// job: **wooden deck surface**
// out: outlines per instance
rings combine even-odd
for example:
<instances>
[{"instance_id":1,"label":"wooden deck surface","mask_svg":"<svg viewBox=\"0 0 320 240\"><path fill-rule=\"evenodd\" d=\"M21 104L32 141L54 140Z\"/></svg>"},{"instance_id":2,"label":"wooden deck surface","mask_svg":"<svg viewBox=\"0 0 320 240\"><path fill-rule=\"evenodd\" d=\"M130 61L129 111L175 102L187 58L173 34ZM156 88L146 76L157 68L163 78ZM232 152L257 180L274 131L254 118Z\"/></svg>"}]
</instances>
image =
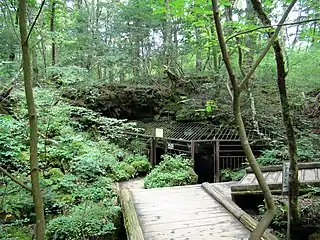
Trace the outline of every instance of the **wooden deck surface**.
<instances>
[{"instance_id":1,"label":"wooden deck surface","mask_svg":"<svg viewBox=\"0 0 320 240\"><path fill-rule=\"evenodd\" d=\"M211 239L215 240L224 239L232 240L233 239L249 239L250 231L241 223L226 209L212 197L199 185L193 185L189 186L151 189L136 189L132 190L132 194L133 200L143 233L145 240L176 240L183 239L188 240ZM230 183L227 184L221 184L217 187L224 191L222 193L230 198Z\"/></svg>"}]
</instances>

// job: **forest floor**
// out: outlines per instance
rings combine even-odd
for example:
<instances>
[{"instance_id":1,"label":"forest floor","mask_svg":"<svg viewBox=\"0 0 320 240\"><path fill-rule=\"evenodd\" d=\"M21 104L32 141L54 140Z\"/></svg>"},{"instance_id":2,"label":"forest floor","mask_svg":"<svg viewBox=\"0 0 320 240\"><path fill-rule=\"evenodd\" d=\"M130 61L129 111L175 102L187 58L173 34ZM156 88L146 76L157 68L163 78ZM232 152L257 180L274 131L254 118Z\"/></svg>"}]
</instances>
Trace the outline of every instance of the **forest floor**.
<instances>
[{"instance_id":1,"label":"forest floor","mask_svg":"<svg viewBox=\"0 0 320 240\"><path fill-rule=\"evenodd\" d=\"M131 179L127 181L120 182L119 184L120 188L126 188L131 190L132 189L144 189L144 178L142 177L136 177L138 178Z\"/></svg>"}]
</instances>

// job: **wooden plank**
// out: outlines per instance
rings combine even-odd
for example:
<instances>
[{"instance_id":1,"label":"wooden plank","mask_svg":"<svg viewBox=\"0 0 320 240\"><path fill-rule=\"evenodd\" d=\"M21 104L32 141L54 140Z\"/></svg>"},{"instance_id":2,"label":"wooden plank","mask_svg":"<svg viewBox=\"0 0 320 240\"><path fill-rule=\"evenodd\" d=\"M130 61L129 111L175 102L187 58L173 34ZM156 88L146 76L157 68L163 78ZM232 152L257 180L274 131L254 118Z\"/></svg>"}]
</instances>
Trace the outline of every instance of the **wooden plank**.
<instances>
[{"instance_id":1,"label":"wooden plank","mask_svg":"<svg viewBox=\"0 0 320 240\"><path fill-rule=\"evenodd\" d=\"M178 194L172 194L168 195L162 194L162 197L160 198L154 198L154 196L150 195L139 196L135 195L132 197L134 198L136 203L146 203L150 201L163 202L170 202L170 200L175 199L179 200L180 199L187 201L191 200L192 202L192 199L197 200L210 199L210 198L202 193L196 194L191 194L182 193Z\"/></svg>"},{"instance_id":2,"label":"wooden plank","mask_svg":"<svg viewBox=\"0 0 320 240\"><path fill-rule=\"evenodd\" d=\"M283 174L282 171L280 171L278 177L277 181L275 183L283 185L282 184L282 178Z\"/></svg>"},{"instance_id":3,"label":"wooden plank","mask_svg":"<svg viewBox=\"0 0 320 240\"><path fill-rule=\"evenodd\" d=\"M298 181L301 181L303 176L302 177L303 172L302 171L304 170L298 170Z\"/></svg>"},{"instance_id":4,"label":"wooden plank","mask_svg":"<svg viewBox=\"0 0 320 240\"><path fill-rule=\"evenodd\" d=\"M135 198L137 199L150 198L148 197L154 198L154 195L162 195L162 197L170 198L183 195L194 196L204 196L204 192L199 188L200 189L178 189L175 191L153 191L147 192L149 191L141 192L133 191L132 193Z\"/></svg>"},{"instance_id":5,"label":"wooden plank","mask_svg":"<svg viewBox=\"0 0 320 240\"><path fill-rule=\"evenodd\" d=\"M173 231L160 231L150 232L145 234L145 238L149 240L166 240L185 239L194 240L201 239L206 240L210 239L214 240L227 239L229 240L234 239L248 239L250 233L238 228L232 228L232 231L228 231L229 233L223 233L221 228L217 228L211 225L202 226L185 229L177 229ZM223 234L221 237L221 231Z\"/></svg>"},{"instance_id":6,"label":"wooden plank","mask_svg":"<svg viewBox=\"0 0 320 240\"><path fill-rule=\"evenodd\" d=\"M148 210L141 208L140 209L136 208L137 213L139 216L148 215L158 215L163 213L163 214L167 215L167 213L172 214L178 214L187 210L186 209L185 207L180 208L178 207L174 209L172 209L169 211L165 211L162 209L154 209ZM191 209L194 211L201 211L206 209L209 211L214 209L218 209L216 208L220 206L218 205L212 205L209 207L198 206Z\"/></svg>"},{"instance_id":7,"label":"wooden plank","mask_svg":"<svg viewBox=\"0 0 320 240\"><path fill-rule=\"evenodd\" d=\"M157 211L161 210L165 210L170 211L176 209L194 208L198 206L214 206L219 207L219 204L215 203L210 199L205 199L207 200L202 200L202 202L193 202L191 201L187 202L183 202L175 201L171 203L162 204L151 204L153 203L147 204L135 204L136 209L140 211L140 209L144 211L153 210L157 210Z\"/></svg>"},{"instance_id":8,"label":"wooden plank","mask_svg":"<svg viewBox=\"0 0 320 240\"><path fill-rule=\"evenodd\" d=\"M315 179L315 169L306 169L305 172L305 178L302 180L307 181L314 181Z\"/></svg>"},{"instance_id":9,"label":"wooden plank","mask_svg":"<svg viewBox=\"0 0 320 240\"><path fill-rule=\"evenodd\" d=\"M141 224L153 224L164 223L168 223L181 220L186 221L193 220L197 219L198 220L206 218L210 218L221 215L222 214L226 214L225 209L221 210L213 210L209 211L204 209L196 212L184 212L168 214L164 215L159 214L153 215L154 214L143 215L139 215L139 217Z\"/></svg>"},{"instance_id":10,"label":"wooden plank","mask_svg":"<svg viewBox=\"0 0 320 240\"><path fill-rule=\"evenodd\" d=\"M137 211L140 213L155 211L159 212L160 211L183 211L190 208L200 209L204 209L204 205L206 207L214 207L219 208L220 206L220 205L216 203L209 205L207 202L203 204L201 203L191 203L190 201L190 204L182 204L184 205L178 204L173 204L167 205L169 204L163 205L154 206L150 205L135 205Z\"/></svg>"},{"instance_id":11,"label":"wooden plank","mask_svg":"<svg viewBox=\"0 0 320 240\"><path fill-rule=\"evenodd\" d=\"M277 182L279 178L280 174L281 171L278 171L274 172L270 172L269 179L270 182Z\"/></svg>"},{"instance_id":12,"label":"wooden plank","mask_svg":"<svg viewBox=\"0 0 320 240\"><path fill-rule=\"evenodd\" d=\"M244 177L239 183L240 184L246 184L250 183L251 184L255 179L255 175L251 173L249 174L248 174L245 176Z\"/></svg>"},{"instance_id":13,"label":"wooden plank","mask_svg":"<svg viewBox=\"0 0 320 240\"><path fill-rule=\"evenodd\" d=\"M197 219L185 221L179 220L181 221L177 221L166 223L168 222L153 224L142 224L144 234L145 233L155 231L168 230L172 230L186 228L191 228L201 226L212 225L219 226L220 224L220 228L223 223L232 226L241 224L233 218L230 214L226 213L223 215L219 215L215 217L211 218L204 218L200 220Z\"/></svg>"},{"instance_id":14,"label":"wooden plank","mask_svg":"<svg viewBox=\"0 0 320 240\"><path fill-rule=\"evenodd\" d=\"M188 190L189 189L194 190L201 189L201 185L200 184L197 184L193 185L180 186L170 187L157 188L145 189L135 189L131 191L134 193L140 193L138 194L145 192L145 193L154 192L165 192L167 193L172 192L176 192L178 188L179 189L184 189Z\"/></svg>"},{"instance_id":15,"label":"wooden plank","mask_svg":"<svg viewBox=\"0 0 320 240\"><path fill-rule=\"evenodd\" d=\"M163 199L157 198L152 199L152 198L139 199L135 198L135 203L137 206L145 204L146 205L162 205L167 204L169 205L174 202L183 202L184 204L185 205L191 203L199 203L203 204L207 201L209 205L212 201L210 198L206 197L200 197L200 196L192 198L191 196L185 196L185 199L183 195L179 197L167 198Z\"/></svg>"}]
</instances>

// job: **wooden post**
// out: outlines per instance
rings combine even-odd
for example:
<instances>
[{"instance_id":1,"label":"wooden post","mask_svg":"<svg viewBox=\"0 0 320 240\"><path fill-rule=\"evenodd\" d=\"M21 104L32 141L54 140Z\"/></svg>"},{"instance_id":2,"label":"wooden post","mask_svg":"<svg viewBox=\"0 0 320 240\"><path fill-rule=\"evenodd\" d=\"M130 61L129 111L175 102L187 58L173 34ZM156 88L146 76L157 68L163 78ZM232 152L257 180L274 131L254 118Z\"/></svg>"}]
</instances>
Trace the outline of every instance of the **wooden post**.
<instances>
[{"instance_id":1,"label":"wooden post","mask_svg":"<svg viewBox=\"0 0 320 240\"><path fill-rule=\"evenodd\" d=\"M194 140L191 140L191 159L193 164L193 168L195 164L195 144Z\"/></svg>"},{"instance_id":2,"label":"wooden post","mask_svg":"<svg viewBox=\"0 0 320 240\"><path fill-rule=\"evenodd\" d=\"M168 140L166 139L163 140L164 144L165 154L169 153L168 152Z\"/></svg>"},{"instance_id":3,"label":"wooden post","mask_svg":"<svg viewBox=\"0 0 320 240\"><path fill-rule=\"evenodd\" d=\"M151 165L154 166L156 165L156 156L157 158L156 152L157 142L155 138L152 138L151 143Z\"/></svg>"},{"instance_id":4,"label":"wooden post","mask_svg":"<svg viewBox=\"0 0 320 240\"><path fill-rule=\"evenodd\" d=\"M218 140L216 140L215 145L215 169L216 167L215 171L216 169L215 176L215 182L220 182L220 163L219 158L220 158L219 154L220 148L220 141Z\"/></svg>"},{"instance_id":5,"label":"wooden post","mask_svg":"<svg viewBox=\"0 0 320 240\"><path fill-rule=\"evenodd\" d=\"M155 144L155 139L153 138L151 138L150 151L150 162L151 166L154 166L155 158L154 160L155 156L156 147Z\"/></svg>"}]
</instances>

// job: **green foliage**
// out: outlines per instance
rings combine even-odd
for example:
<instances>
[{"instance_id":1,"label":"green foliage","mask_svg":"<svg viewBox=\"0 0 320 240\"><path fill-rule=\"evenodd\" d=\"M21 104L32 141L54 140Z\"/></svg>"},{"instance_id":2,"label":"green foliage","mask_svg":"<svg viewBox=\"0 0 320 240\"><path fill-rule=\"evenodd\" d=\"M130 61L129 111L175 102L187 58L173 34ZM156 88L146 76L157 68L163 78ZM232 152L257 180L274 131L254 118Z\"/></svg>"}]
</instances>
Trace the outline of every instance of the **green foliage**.
<instances>
[{"instance_id":1,"label":"green foliage","mask_svg":"<svg viewBox=\"0 0 320 240\"><path fill-rule=\"evenodd\" d=\"M196 184L198 177L193 170L191 162L189 160L185 159L181 156L173 156L165 155L163 161L158 165L146 176L144 184L145 188L169 187L176 186Z\"/></svg>"},{"instance_id":2,"label":"green foliage","mask_svg":"<svg viewBox=\"0 0 320 240\"><path fill-rule=\"evenodd\" d=\"M257 157L257 161L261 166L276 165L282 164L283 162L284 161L288 159L288 151L278 150L272 149L274 150L267 150L263 151L263 155L258 158Z\"/></svg>"},{"instance_id":3,"label":"green foliage","mask_svg":"<svg viewBox=\"0 0 320 240\"><path fill-rule=\"evenodd\" d=\"M151 168L151 164L149 162L147 157L142 155L129 155L123 160L126 162L130 164L135 170L136 174L144 174L148 172Z\"/></svg>"},{"instance_id":4,"label":"green foliage","mask_svg":"<svg viewBox=\"0 0 320 240\"><path fill-rule=\"evenodd\" d=\"M129 137L123 133L126 131L137 131L141 130L137 128L135 123L129 122L123 120L112 118L103 117L97 112L81 107L72 107L70 110L70 116L74 119L78 119L74 124L77 130L82 131L95 131L99 133L107 139L110 140L120 140L118 139L124 140Z\"/></svg>"},{"instance_id":5,"label":"green foliage","mask_svg":"<svg viewBox=\"0 0 320 240\"><path fill-rule=\"evenodd\" d=\"M25 126L20 122L16 120L12 117L8 115L0 115L0 157L1 161L0 162L0 166L10 171L15 170L25 170L28 163L27 152L26 154L27 148L25 144L27 137L26 138Z\"/></svg>"},{"instance_id":6,"label":"green foliage","mask_svg":"<svg viewBox=\"0 0 320 240\"><path fill-rule=\"evenodd\" d=\"M97 152L91 152L93 153L88 153L81 155L77 157L71 162L70 167L71 172L78 176L83 180L89 182L91 182L95 180L100 176L105 176L109 170L111 170L114 164L116 164L116 160L115 157L110 154L106 155L102 155L101 153Z\"/></svg>"},{"instance_id":7,"label":"green foliage","mask_svg":"<svg viewBox=\"0 0 320 240\"><path fill-rule=\"evenodd\" d=\"M246 174L245 169L237 169L233 170L229 169L224 169L220 171L220 175L222 183L223 182L234 181L238 181L242 179L242 177Z\"/></svg>"},{"instance_id":8,"label":"green foliage","mask_svg":"<svg viewBox=\"0 0 320 240\"><path fill-rule=\"evenodd\" d=\"M29 229L20 224L9 224L6 226L1 226L0 224L0 239L3 240L31 240L33 239L33 235L31 229Z\"/></svg>"},{"instance_id":9,"label":"green foliage","mask_svg":"<svg viewBox=\"0 0 320 240\"><path fill-rule=\"evenodd\" d=\"M0 192L2 196L0 212L13 217L13 219L18 218L22 219L29 218L30 214L34 212L34 206L30 192L25 189L23 189L15 183L11 182L13 181L8 181L7 183L3 184L0 188Z\"/></svg>"},{"instance_id":10,"label":"green foliage","mask_svg":"<svg viewBox=\"0 0 320 240\"><path fill-rule=\"evenodd\" d=\"M111 206L107 206L103 204L99 203L85 202L77 206L70 210L70 214L68 216L64 216L58 217L49 222L47 229L47 235L48 239L72 240L85 239L89 239L99 237L103 237L108 240L114 233L116 228L113 222L116 222L115 219L119 219L120 211L120 207Z\"/></svg>"},{"instance_id":11,"label":"green foliage","mask_svg":"<svg viewBox=\"0 0 320 240\"><path fill-rule=\"evenodd\" d=\"M127 150L135 154L141 154L141 155L145 154L147 150L147 146L145 142L140 140L141 139L133 139L128 145L128 142L124 142L123 146L127 147Z\"/></svg>"},{"instance_id":12,"label":"green foliage","mask_svg":"<svg viewBox=\"0 0 320 240\"><path fill-rule=\"evenodd\" d=\"M318 143L318 136L309 135L308 137L302 136L296 140L297 146L297 150L299 162L306 162L319 161L320 157L318 153L317 145ZM264 153L258 158L257 157L257 161L261 166L274 165L281 165L284 161L288 161L289 159L287 147L285 143L276 142L276 145L273 146L273 149L269 149L262 152Z\"/></svg>"},{"instance_id":13,"label":"green foliage","mask_svg":"<svg viewBox=\"0 0 320 240\"><path fill-rule=\"evenodd\" d=\"M96 203L103 202L107 205L113 204L114 201L115 203L116 195L112 188L112 179L103 177L99 177L96 182L90 183L86 183L78 184L75 188L72 194L74 201L79 202L77 203L81 202L90 201Z\"/></svg>"},{"instance_id":14,"label":"green foliage","mask_svg":"<svg viewBox=\"0 0 320 240\"><path fill-rule=\"evenodd\" d=\"M112 174L113 178L117 181L122 181L129 180L129 179L134 177L136 172L135 168L131 165L125 162L122 162L118 163L112 167Z\"/></svg>"},{"instance_id":15,"label":"green foliage","mask_svg":"<svg viewBox=\"0 0 320 240\"><path fill-rule=\"evenodd\" d=\"M178 120L182 120L201 121L206 120L208 116L214 115L216 113L217 107L216 103L212 100L208 100L205 104L202 103L203 99L190 99L186 97L182 97L182 99L178 104L178 106L176 106L176 119Z\"/></svg>"}]
</instances>

